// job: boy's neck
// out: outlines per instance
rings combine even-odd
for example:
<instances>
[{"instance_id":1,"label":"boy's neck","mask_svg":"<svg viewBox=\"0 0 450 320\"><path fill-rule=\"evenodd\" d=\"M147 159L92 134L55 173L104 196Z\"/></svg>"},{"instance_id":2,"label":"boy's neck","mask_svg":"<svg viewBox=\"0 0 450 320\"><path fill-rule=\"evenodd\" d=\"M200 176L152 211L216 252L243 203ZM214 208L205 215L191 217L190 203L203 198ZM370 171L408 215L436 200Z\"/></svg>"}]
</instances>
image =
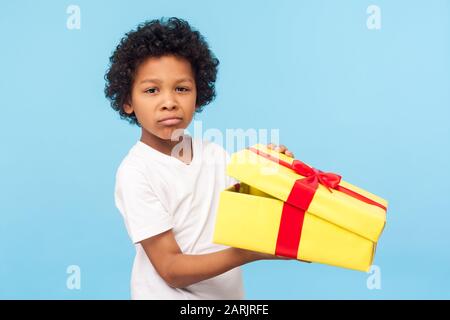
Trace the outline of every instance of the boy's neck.
<instances>
[{"instance_id":1,"label":"boy's neck","mask_svg":"<svg viewBox=\"0 0 450 320\"><path fill-rule=\"evenodd\" d=\"M169 156L172 156L188 164L192 161L192 155L193 153L191 139L184 139L184 135L179 137L179 140L174 140L176 141L162 139L150 133L143 129L142 128L142 132L140 141L146 144L156 150L160 152ZM175 154L177 153L172 154L174 147L180 143L184 144L188 143L190 145L183 146L180 151L180 154ZM184 148L188 148L192 151L184 153L183 150L187 150Z\"/></svg>"}]
</instances>

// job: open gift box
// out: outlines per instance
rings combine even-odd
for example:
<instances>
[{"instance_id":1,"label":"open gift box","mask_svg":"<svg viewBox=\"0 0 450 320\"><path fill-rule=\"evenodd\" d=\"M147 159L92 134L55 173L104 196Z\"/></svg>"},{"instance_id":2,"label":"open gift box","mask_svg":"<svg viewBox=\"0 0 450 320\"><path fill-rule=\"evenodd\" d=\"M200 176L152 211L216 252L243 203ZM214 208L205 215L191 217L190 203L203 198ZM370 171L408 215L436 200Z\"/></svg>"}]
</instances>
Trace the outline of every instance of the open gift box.
<instances>
[{"instance_id":1,"label":"open gift box","mask_svg":"<svg viewBox=\"0 0 450 320\"><path fill-rule=\"evenodd\" d=\"M327 264L355 270L368 271L373 261L377 242L385 226L387 204L386 200L341 180L340 176L320 171L292 158L269 149L262 145L256 145L232 155L227 171L229 175L239 180L240 184L222 191L220 198L213 241L219 244L308 261Z\"/></svg>"}]
</instances>

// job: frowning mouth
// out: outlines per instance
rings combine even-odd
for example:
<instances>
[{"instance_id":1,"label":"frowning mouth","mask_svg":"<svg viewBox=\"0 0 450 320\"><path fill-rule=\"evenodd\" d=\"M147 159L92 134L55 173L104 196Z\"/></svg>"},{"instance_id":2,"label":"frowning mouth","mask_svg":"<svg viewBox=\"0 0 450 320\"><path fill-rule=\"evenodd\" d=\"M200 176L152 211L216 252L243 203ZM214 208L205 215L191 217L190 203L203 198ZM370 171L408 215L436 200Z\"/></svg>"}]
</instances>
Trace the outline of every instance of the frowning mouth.
<instances>
[{"instance_id":1,"label":"frowning mouth","mask_svg":"<svg viewBox=\"0 0 450 320\"><path fill-rule=\"evenodd\" d=\"M168 118L164 118L158 121L158 123L168 126L171 126L176 125L182 122L182 118L178 117L166 117Z\"/></svg>"}]
</instances>

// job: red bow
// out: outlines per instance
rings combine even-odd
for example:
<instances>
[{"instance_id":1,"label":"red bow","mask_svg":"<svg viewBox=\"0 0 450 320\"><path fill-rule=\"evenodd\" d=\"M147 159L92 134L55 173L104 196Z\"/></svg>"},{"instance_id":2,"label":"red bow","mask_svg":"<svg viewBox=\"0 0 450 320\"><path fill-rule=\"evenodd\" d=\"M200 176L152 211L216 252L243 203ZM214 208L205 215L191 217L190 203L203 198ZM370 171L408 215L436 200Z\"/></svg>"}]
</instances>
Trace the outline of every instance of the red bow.
<instances>
[{"instance_id":1,"label":"red bow","mask_svg":"<svg viewBox=\"0 0 450 320\"><path fill-rule=\"evenodd\" d=\"M304 176L306 181L314 185L319 183L326 187L328 191L332 192L331 189L336 189L341 181L341 176L334 173L324 172L315 168L309 166L302 162L298 160L294 160L290 166L292 170L301 175Z\"/></svg>"}]
</instances>

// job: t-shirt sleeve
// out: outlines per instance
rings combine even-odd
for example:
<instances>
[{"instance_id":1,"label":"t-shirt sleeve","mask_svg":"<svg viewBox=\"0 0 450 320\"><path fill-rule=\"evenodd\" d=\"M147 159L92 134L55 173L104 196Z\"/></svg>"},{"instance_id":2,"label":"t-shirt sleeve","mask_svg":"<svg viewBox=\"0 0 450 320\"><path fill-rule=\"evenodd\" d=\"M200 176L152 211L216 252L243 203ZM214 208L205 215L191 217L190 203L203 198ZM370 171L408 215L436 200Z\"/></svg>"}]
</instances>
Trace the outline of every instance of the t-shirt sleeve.
<instances>
[{"instance_id":1,"label":"t-shirt sleeve","mask_svg":"<svg viewBox=\"0 0 450 320\"><path fill-rule=\"evenodd\" d=\"M156 235L173 228L173 224L171 216L163 206L146 177L139 169L130 167L123 167L118 170L116 177L115 196L115 201L116 205L123 217L129 235L134 244L143 240Z\"/></svg>"}]
</instances>

